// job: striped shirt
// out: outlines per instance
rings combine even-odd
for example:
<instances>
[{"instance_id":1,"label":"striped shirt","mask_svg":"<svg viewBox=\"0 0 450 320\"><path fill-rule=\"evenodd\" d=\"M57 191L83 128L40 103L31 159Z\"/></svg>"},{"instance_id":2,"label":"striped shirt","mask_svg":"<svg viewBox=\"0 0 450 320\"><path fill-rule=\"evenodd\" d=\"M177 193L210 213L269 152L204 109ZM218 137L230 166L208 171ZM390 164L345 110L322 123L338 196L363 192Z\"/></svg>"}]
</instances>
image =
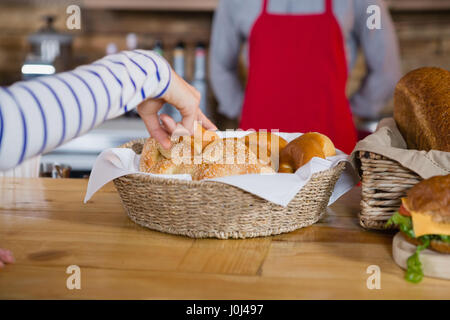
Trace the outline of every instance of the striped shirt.
<instances>
[{"instance_id":1,"label":"striped shirt","mask_svg":"<svg viewBox=\"0 0 450 320\"><path fill-rule=\"evenodd\" d=\"M18 165L28 158L47 152L101 124L105 121L119 116L132 109L147 98L159 98L167 90L171 76L171 68L164 58L151 51L136 50L126 51L105 57L89 65L81 66L72 71L16 83L9 87L0 87L0 171L8 170Z\"/></svg>"}]
</instances>

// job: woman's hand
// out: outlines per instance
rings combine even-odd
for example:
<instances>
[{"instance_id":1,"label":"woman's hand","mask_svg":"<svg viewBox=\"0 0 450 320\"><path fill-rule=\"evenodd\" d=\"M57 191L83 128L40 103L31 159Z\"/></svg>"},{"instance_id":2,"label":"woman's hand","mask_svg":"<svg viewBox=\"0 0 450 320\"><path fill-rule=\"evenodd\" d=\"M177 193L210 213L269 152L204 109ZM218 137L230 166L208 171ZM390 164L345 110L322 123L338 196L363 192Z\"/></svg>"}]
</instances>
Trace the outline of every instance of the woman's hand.
<instances>
[{"instance_id":1,"label":"woman's hand","mask_svg":"<svg viewBox=\"0 0 450 320\"><path fill-rule=\"evenodd\" d=\"M14 258L12 252L8 250L2 249L0 247L0 268L4 267L5 263L6 264L14 263Z\"/></svg>"},{"instance_id":2,"label":"woman's hand","mask_svg":"<svg viewBox=\"0 0 450 320\"><path fill-rule=\"evenodd\" d=\"M172 70L172 76L171 81L167 90L161 98L157 99L148 99L142 102L137 108L138 113L144 122L151 136L157 140L166 149L170 148L171 143L169 138L175 127L175 121L169 116L165 114L161 115L162 124L157 113L165 103L169 103L178 109L182 116L181 124L193 135L194 121L200 121L205 129L210 130L217 130L217 128L202 112L199 107L201 97L199 92L192 86L185 81Z\"/></svg>"}]
</instances>

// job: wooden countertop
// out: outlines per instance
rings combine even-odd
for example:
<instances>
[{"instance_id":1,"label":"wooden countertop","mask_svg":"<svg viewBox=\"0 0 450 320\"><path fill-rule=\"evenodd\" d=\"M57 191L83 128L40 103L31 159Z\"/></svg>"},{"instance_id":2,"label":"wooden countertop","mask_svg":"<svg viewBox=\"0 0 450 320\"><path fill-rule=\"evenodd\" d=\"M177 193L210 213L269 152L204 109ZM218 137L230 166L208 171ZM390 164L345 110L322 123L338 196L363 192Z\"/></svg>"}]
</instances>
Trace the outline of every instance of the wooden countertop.
<instances>
[{"instance_id":1,"label":"wooden countertop","mask_svg":"<svg viewBox=\"0 0 450 320\"><path fill-rule=\"evenodd\" d=\"M107 185L87 204L82 204L87 180L17 179L0 178L0 247L12 249L17 262L0 270L0 298L63 299L95 298L118 299L319 299L407 299L450 298L450 281L426 278L419 284L411 284L403 280L404 272L394 262L391 255L392 234L366 231L359 227L357 216L359 209L360 189L354 189L329 208L326 216L316 225L278 236L245 240L193 239L165 234L143 228L133 223L126 215L113 185ZM66 289L66 267L77 264L81 269L81 290ZM381 289L369 290L366 285L369 275L366 270L369 265L378 265L381 270Z\"/></svg>"}]
</instances>

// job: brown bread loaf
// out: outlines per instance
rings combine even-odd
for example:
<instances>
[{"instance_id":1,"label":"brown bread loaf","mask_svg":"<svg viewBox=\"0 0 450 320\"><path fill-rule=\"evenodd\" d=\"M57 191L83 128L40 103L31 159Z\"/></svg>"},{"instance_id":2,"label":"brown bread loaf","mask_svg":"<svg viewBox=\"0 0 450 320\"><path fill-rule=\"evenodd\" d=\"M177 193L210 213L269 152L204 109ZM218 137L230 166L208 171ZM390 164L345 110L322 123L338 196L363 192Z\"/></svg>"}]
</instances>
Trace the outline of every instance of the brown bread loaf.
<instances>
[{"instance_id":1,"label":"brown bread loaf","mask_svg":"<svg viewBox=\"0 0 450 320\"><path fill-rule=\"evenodd\" d=\"M431 67L426 67L411 71L402 78L398 83L395 90L394 99L394 118L401 133L407 144L408 149L425 150L437 150L450 152L450 72L444 69Z\"/></svg>"}]
</instances>

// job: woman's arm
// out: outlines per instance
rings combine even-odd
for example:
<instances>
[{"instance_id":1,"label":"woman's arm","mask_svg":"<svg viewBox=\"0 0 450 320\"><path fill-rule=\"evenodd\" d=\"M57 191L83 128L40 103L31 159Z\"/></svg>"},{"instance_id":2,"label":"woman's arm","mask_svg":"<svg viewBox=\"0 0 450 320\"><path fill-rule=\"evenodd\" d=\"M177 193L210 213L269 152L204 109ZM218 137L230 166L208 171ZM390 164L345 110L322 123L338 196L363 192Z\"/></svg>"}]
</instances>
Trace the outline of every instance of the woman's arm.
<instances>
[{"instance_id":1,"label":"woman's arm","mask_svg":"<svg viewBox=\"0 0 450 320\"><path fill-rule=\"evenodd\" d=\"M137 50L129 52L123 52L103 58L90 65L81 66L72 71L16 83L9 87L0 88L0 170L5 170L17 166L25 159L51 150L68 141L84 133L107 120L121 115L135 107L146 98L155 98L164 94L168 87L171 76L171 69L165 60L153 52Z\"/></svg>"},{"instance_id":2,"label":"woman's arm","mask_svg":"<svg viewBox=\"0 0 450 320\"><path fill-rule=\"evenodd\" d=\"M395 86L401 75L401 65L399 53L398 43L393 23L385 4L382 0L367 0L363 1L359 0L354 0L355 12L355 25L354 34L363 51L367 67L367 74L363 81L361 86L357 92L351 97L350 101L353 113L364 118L377 118L383 108L392 96ZM381 9L381 29L370 30L367 26L367 19L369 16L366 10L370 4L378 5Z\"/></svg>"},{"instance_id":3,"label":"woman's arm","mask_svg":"<svg viewBox=\"0 0 450 320\"><path fill-rule=\"evenodd\" d=\"M226 0L221 0L215 12L213 21L210 51L210 77L212 87L219 104L218 109L220 113L225 115L230 118L236 118L240 113L242 107L243 97L243 89L238 77L238 64L241 41L238 29L233 19L233 13L231 9L235 9L232 1Z\"/></svg>"},{"instance_id":4,"label":"woman's arm","mask_svg":"<svg viewBox=\"0 0 450 320\"><path fill-rule=\"evenodd\" d=\"M203 120L205 127L214 127L197 108L200 98L198 92L174 73L168 63L159 55L150 51L136 50L123 52L103 58L90 65L81 66L72 71L16 83L9 87L0 88L0 172L16 166L26 159L50 150L86 132L105 121L119 116L139 105L138 110L150 133L165 146L170 146L167 132L161 127L157 113L165 101L178 107L184 117L183 125L191 131L193 120Z\"/></svg>"}]
</instances>

